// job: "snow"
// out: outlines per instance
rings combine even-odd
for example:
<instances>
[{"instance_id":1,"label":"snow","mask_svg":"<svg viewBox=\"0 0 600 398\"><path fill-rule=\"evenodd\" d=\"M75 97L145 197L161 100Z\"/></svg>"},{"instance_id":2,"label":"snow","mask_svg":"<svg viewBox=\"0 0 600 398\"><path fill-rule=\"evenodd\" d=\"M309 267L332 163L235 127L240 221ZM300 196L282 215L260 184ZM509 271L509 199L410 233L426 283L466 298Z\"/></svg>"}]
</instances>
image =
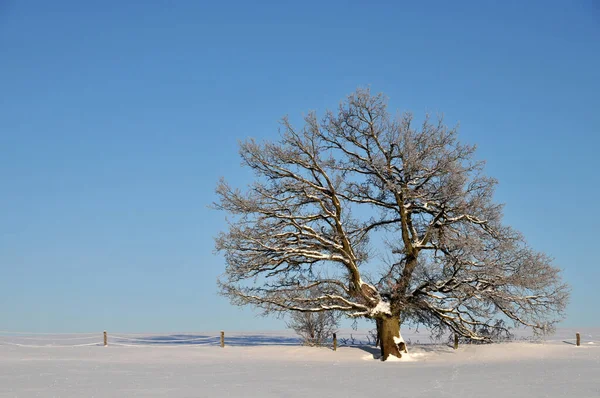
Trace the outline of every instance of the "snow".
<instances>
[{"instance_id":1,"label":"snow","mask_svg":"<svg viewBox=\"0 0 600 398\"><path fill-rule=\"evenodd\" d=\"M128 335L131 344L137 337L155 342L120 346L113 343L109 332L109 347L102 347L100 335L89 343L86 339L72 341L73 347L64 348L70 342L61 338L49 343L47 337L27 340L23 337L0 335L0 397L33 397L37 396L90 397L126 396L131 397L291 397L324 396L335 398L351 396L387 396L392 392L395 397L504 397L508 396L549 397L600 397L600 329L581 330L582 346L574 347L574 330L563 331L541 343L519 342L490 345L462 345L455 351L450 346L429 344L428 334L403 331L409 345L409 355L403 354L401 361L375 361L380 349L364 346L342 346L336 351L326 348L305 347L298 345L294 335L287 332L225 334L226 348L219 348L219 332L200 334ZM97 342L99 346L74 346ZM362 338L361 333L350 331L354 337ZM198 343L176 343L188 339Z\"/></svg>"},{"instance_id":2,"label":"snow","mask_svg":"<svg viewBox=\"0 0 600 398\"><path fill-rule=\"evenodd\" d=\"M383 313L386 314L391 314L391 312L390 303L388 302L383 301L379 301L377 305L377 306L370 310L372 315Z\"/></svg>"}]
</instances>

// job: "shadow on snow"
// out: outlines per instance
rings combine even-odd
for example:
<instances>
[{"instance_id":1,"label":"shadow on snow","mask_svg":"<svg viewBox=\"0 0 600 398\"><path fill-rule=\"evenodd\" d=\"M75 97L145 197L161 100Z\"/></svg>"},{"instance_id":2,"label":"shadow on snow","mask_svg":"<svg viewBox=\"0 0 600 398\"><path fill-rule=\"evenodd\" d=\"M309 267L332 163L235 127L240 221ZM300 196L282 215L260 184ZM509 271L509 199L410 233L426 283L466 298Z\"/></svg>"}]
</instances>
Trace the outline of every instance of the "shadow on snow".
<instances>
[{"instance_id":1,"label":"shadow on snow","mask_svg":"<svg viewBox=\"0 0 600 398\"><path fill-rule=\"evenodd\" d=\"M125 338L115 337L109 340L118 343L137 345L189 345L220 346L220 336L180 334L174 334L172 335L136 337L129 337ZM296 337L270 336L260 335L229 336L225 335L225 346L252 346L275 345L297 346L301 344L300 339Z\"/></svg>"}]
</instances>

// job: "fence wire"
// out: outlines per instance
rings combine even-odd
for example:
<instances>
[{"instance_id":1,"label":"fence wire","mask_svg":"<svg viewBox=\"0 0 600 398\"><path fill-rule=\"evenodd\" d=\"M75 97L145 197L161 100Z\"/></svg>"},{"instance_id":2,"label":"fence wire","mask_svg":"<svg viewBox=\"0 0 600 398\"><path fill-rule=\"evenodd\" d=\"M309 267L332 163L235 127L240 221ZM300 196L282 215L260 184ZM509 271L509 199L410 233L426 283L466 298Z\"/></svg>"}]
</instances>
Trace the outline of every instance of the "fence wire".
<instances>
[{"instance_id":1,"label":"fence wire","mask_svg":"<svg viewBox=\"0 0 600 398\"><path fill-rule=\"evenodd\" d=\"M6 346L36 348L68 348L104 346L104 336L102 332L94 333L49 333L0 331L0 346ZM216 334L140 334L107 334L107 346L134 347L218 346L220 345L220 336ZM225 336L225 345L232 346L287 345L301 345L299 338L288 335L249 333L235 333ZM344 337L345 333L338 333L339 346L373 345L373 342L360 333ZM588 348L600 348L600 342L597 335L581 333L581 346ZM556 338L552 339L543 339L537 343L561 344L576 345L576 338ZM409 337L406 342L416 345L429 344L413 340ZM525 342L526 340L515 339L515 342Z\"/></svg>"}]
</instances>

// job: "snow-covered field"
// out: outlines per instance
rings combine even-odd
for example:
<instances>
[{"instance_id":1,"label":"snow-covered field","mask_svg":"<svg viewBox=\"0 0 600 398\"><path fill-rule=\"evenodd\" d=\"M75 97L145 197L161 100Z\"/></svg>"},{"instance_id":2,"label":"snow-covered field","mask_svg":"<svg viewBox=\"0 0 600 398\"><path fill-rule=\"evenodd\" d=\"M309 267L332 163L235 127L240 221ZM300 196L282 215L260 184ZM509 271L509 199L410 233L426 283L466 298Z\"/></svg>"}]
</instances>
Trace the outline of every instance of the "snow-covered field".
<instances>
[{"instance_id":1,"label":"snow-covered field","mask_svg":"<svg viewBox=\"0 0 600 398\"><path fill-rule=\"evenodd\" d=\"M226 334L226 348L218 347L219 333L146 335L121 335L121 339L109 336L109 347L102 347L102 335L23 336L0 334L0 397L293 397L430 397L600 397L600 329L581 329L582 347L574 346L575 330L562 330L542 343L518 342L483 346L463 345L456 351L443 345L421 344L428 341L426 334L403 333L405 339L414 342L409 347L410 355L400 361L383 363L374 359L378 349L370 347L340 347L336 352L326 348L300 347L293 335L286 332ZM341 339L350 333L341 333Z\"/></svg>"}]
</instances>

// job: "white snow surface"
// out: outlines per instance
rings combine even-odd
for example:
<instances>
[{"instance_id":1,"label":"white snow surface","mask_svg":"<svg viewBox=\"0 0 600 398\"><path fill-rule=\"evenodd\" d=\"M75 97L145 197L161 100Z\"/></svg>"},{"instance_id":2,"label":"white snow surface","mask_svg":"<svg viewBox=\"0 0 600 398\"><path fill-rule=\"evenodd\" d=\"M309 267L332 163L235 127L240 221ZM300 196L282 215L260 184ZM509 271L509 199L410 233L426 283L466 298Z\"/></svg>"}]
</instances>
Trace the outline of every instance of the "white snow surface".
<instances>
[{"instance_id":1,"label":"white snow surface","mask_svg":"<svg viewBox=\"0 0 600 398\"><path fill-rule=\"evenodd\" d=\"M292 333L286 332L254 333L225 333L226 348L218 347L219 333L143 334L123 335L122 345L118 345L116 335L109 333L109 347L102 347L102 336L69 340L62 336L44 337L0 335L0 397L308 397L388 396L401 397L600 397L600 328L576 330L581 332L582 346L574 346L575 330L564 330L540 343L516 342L488 345L461 345L457 351L444 344L431 344L427 332L404 332L410 354L401 360L383 362L376 360L379 350L370 346L341 346L335 352L328 348L316 348L300 346ZM359 340L365 335L354 331L338 332L339 342L352 334ZM137 338L157 343L135 343Z\"/></svg>"}]
</instances>

